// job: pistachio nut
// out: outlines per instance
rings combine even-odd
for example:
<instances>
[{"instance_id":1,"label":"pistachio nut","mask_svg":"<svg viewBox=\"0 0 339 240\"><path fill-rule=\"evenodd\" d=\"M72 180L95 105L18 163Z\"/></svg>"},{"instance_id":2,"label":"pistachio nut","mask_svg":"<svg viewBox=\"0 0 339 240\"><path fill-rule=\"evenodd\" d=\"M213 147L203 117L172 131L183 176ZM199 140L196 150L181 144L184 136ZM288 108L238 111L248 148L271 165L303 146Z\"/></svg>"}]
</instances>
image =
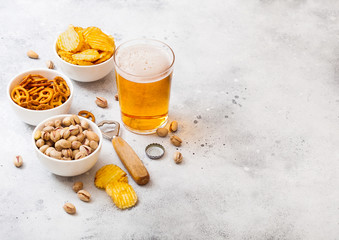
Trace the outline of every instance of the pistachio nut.
<instances>
[{"instance_id":1,"label":"pistachio nut","mask_svg":"<svg viewBox=\"0 0 339 240\"><path fill-rule=\"evenodd\" d=\"M71 148L75 150L80 148L81 144L82 146L81 142L80 142L76 140L77 141L73 141L71 144Z\"/></svg>"},{"instance_id":2,"label":"pistachio nut","mask_svg":"<svg viewBox=\"0 0 339 240\"><path fill-rule=\"evenodd\" d=\"M168 133L168 129L166 128L158 128L156 131L157 135L161 137L166 137Z\"/></svg>"},{"instance_id":3,"label":"pistachio nut","mask_svg":"<svg viewBox=\"0 0 339 240\"><path fill-rule=\"evenodd\" d=\"M53 147L49 147L45 150L44 154L48 156L50 156L50 152L56 149Z\"/></svg>"},{"instance_id":4,"label":"pistachio nut","mask_svg":"<svg viewBox=\"0 0 339 240\"><path fill-rule=\"evenodd\" d=\"M80 126L84 129L85 129L85 130L89 128L89 123L85 120L81 120L80 122Z\"/></svg>"},{"instance_id":5,"label":"pistachio nut","mask_svg":"<svg viewBox=\"0 0 339 240\"><path fill-rule=\"evenodd\" d=\"M71 121L71 117L66 117L62 120L62 124L67 127L71 125L72 124Z\"/></svg>"},{"instance_id":6,"label":"pistachio nut","mask_svg":"<svg viewBox=\"0 0 339 240\"><path fill-rule=\"evenodd\" d=\"M44 140L40 138L40 140L39 138L36 142L36 146L39 148L43 146L44 144L45 146L45 141Z\"/></svg>"},{"instance_id":7,"label":"pistachio nut","mask_svg":"<svg viewBox=\"0 0 339 240\"><path fill-rule=\"evenodd\" d=\"M61 126L61 120L58 119L54 121L54 124L56 128L62 127Z\"/></svg>"},{"instance_id":8,"label":"pistachio nut","mask_svg":"<svg viewBox=\"0 0 339 240\"><path fill-rule=\"evenodd\" d=\"M81 142L83 142L83 141L85 138L85 134L81 133L80 132L77 136L77 140Z\"/></svg>"},{"instance_id":9,"label":"pistachio nut","mask_svg":"<svg viewBox=\"0 0 339 240\"><path fill-rule=\"evenodd\" d=\"M73 150L72 153L72 159L75 159L76 154L81 151L77 150L79 149L75 150Z\"/></svg>"},{"instance_id":10,"label":"pistachio nut","mask_svg":"<svg viewBox=\"0 0 339 240\"><path fill-rule=\"evenodd\" d=\"M50 138L50 136L49 132L43 131L41 131L41 138L44 140L48 141Z\"/></svg>"},{"instance_id":11,"label":"pistachio nut","mask_svg":"<svg viewBox=\"0 0 339 240\"><path fill-rule=\"evenodd\" d=\"M178 129L178 122L176 121L172 121L170 124L169 128L171 132L176 132Z\"/></svg>"},{"instance_id":12,"label":"pistachio nut","mask_svg":"<svg viewBox=\"0 0 339 240\"><path fill-rule=\"evenodd\" d=\"M62 157L61 160L67 161L71 161L73 159L70 157Z\"/></svg>"},{"instance_id":13,"label":"pistachio nut","mask_svg":"<svg viewBox=\"0 0 339 240\"><path fill-rule=\"evenodd\" d=\"M174 160L176 164L177 164L181 163L183 158L182 154L178 151L176 152L175 153L173 157Z\"/></svg>"},{"instance_id":14,"label":"pistachio nut","mask_svg":"<svg viewBox=\"0 0 339 240\"><path fill-rule=\"evenodd\" d=\"M178 136L174 135L172 136L171 136L170 140L173 145L178 147L181 146L182 141Z\"/></svg>"},{"instance_id":15,"label":"pistachio nut","mask_svg":"<svg viewBox=\"0 0 339 240\"><path fill-rule=\"evenodd\" d=\"M60 133L63 138L66 139L70 136L70 132L68 128L66 129L62 129Z\"/></svg>"},{"instance_id":16,"label":"pistachio nut","mask_svg":"<svg viewBox=\"0 0 339 240\"><path fill-rule=\"evenodd\" d=\"M54 64L51 60L47 60L49 61L46 61L46 67L49 69L54 69Z\"/></svg>"},{"instance_id":17,"label":"pistachio nut","mask_svg":"<svg viewBox=\"0 0 339 240\"><path fill-rule=\"evenodd\" d=\"M30 58L34 59L38 59L39 57L39 55L35 52L33 50L29 50L27 53L27 56Z\"/></svg>"},{"instance_id":18,"label":"pistachio nut","mask_svg":"<svg viewBox=\"0 0 339 240\"><path fill-rule=\"evenodd\" d=\"M70 136L67 140L71 142L78 140L77 139L77 137L75 136Z\"/></svg>"},{"instance_id":19,"label":"pistachio nut","mask_svg":"<svg viewBox=\"0 0 339 240\"><path fill-rule=\"evenodd\" d=\"M44 126L43 131L49 132L50 133L53 129L54 131L54 127L49 125L45 127Z\"/></svg>"},{"instance_id":20,"label":"pistachio nut","mask_svg":"<svg viewBox=\"0 0 339 240\"><path fill-rule=\"evenodd\" d=\"M79 133L82 133L83 132L83 128L78 124L75 126L79 129Z\"/></svg>"},{"instance_id":21,"label":"pistachio nut","mask_svg":"<svg viewBox=\"0 0 339 240\"><path fill-rule=\"evenodd\" d=\"M84 145L89 146L90 142L87 138L81 143Z\"/></svg>"},{"instance_id":22,"label":"pistachio nut","mask_svg":"<svg viewBox=\"0 0 339 240\"><path fill-rule=\"evenodd\" d=\"M71 203L65 203L63 207L64 210L69 214L74 214L76 213L76 209L74 205Z\"/></svg>"},{"instance_id":23,"label":"pistachio nut","mask_svg":"<svg viewBox=\"0 0 339 240\"><path fill-rule=\"evenodd\" d=\"M79 151L75 156L75 160L77 160L83 158L87 156L88 155L84 152Z\"/></svg>"},{"instance_id":24,"label":"pistachio nut","mask_svg":"<svg viewBox=\"0 0 339 240\"><path fill-rule=\"evenodd\" d=\"M93 151L97 149L98 147L98 142L92 140L92 141L89 142L89 146Z\"/></svg>"},{"instance_id":25,"label":"pistachio nut","mask_svg":"<svg viewBox=\"0 0 339 240\"><path fill-rule=\"evenodd\" d=\"M100 138L99 140L99 137L95 132L91 131L87 131L86 134L86 136L89 141L93 140L97 142L99 142Z\"/></svg>"},{"instance_id":26,"label":"pistachio nut","mask_svg":"<svg viewBox=\"0 0 339 240\"><path fill-rule=\"evenodd\" d=\"M101 97L96 97L95 103L98 104L96 105L102 108L106 108L108 105L107 100L105 98Z\"/></svg>"},{"instance_id":27,"label":"pistachio nut","mask_svg":"<svg viewBox=\"0 0 339 240\"><path fill-rule=\"evenodd\" d=\"M91 195L90 193L85 190L79 190L77 193L78 198L83 201L88 202L90 201Z\"/></svg>"},{"instance_id":28,"label":"pistachio nut","mask_svg":"<svg viewBox=\"0 0 339 240\"><path fill-rule=\"evenodd\" d=\"M50 139L54 142L58 142L56 141L60 140L61 137L60 130L55 130L50 133Z\"/></svg>"},{"instance_id":29,"label":"pistachio nut","mask_svg":"<svg viewBox=\"0 0 339 240\"><path fill-rule=\"evenodd\" d=\"M58 141L55 143L55 147L58 151L62 151L60 150L67 148L71 148L71 142L64 139L62 139Z\"/></svg>"},{"instance_id":30,"label":"pistachio nut","mask_svg":"<svg viewBox=\"0 0 339 240\"><path fill-rule=\"evenodd\" d=\"M23 158L19 155L17 155L16 157L15 155L14 161L13 161L15 166L18 168L22 166L23 162Z\"/></svg>"},{"instance_id":31,"label":"pistachio nut","mask_svg":"<svg viewBox=\"0 0 339 240\"><path fill-rule=\"evenodd\" d=\"M72 150L70 149L62 149L61 152L63 157L70 158L72 158Z\"/></svg>"},{"instance_id":32,"label":"pistachio nut","mask_svg":"<svg viewBox=\"0 0 339 240\"><path fill-rule=\"evenodd\" d=\"M80 117L79 119L78 115L74 115L76 114L72 115L72 120L73 118L74 124L72 125L79 124L80 124Z\"/></svg>"},{"instance_id":33,"label":"pistachio nut","mask_svg":"<svg viewBox=\"0 0 339 240\"><path fill-rule=\"evenodd\" d=\"M39 149L42 153L46 153L44 152L51 146L47 145L44 145L40 147Z\"/></svg>"},{"instance_id":34,"label":"pistachio nut","mask_svg":"<svg viewBox=\"0 0 339 240\"><path fill-rule=\"evenodd\" d=\"M41 132L42 131L38 130L34 133L34 139L37 140L41 137Z\"/></svg>"},{"instance_id":35,"label":"pistachio nut","mask_svg":"<svg viewBox=\"0 0 339 240\"><path fill-rule=\"evenodd\" d=\"M62 155L61 151L57 151L56 149L52 150L51 151L49 154L50 157L58 159L61 159Z\"/></svg>"},{"instance_id":36,"label":"pistachio nut","mask_svg":"<svg viewBox=\"0 0 339 240\"><path fill-rule=\"evenodd\" d=\"M80 152L83 152L87 154L85 155L89 155L92 151L91 147L86 145L81 145L79 148Z\"/></svg>"},{"instance_id":37,"label":"pistachio nut","mask_svg":"<svg viewBox=\"0 0 339 240\"><path fill-rule=\"evenodd\" d=\"M78 127L73 125L72 124L69 128L70 134L74 136L78 134L80 132Z\"/></svg>"},{"instance_id":38,"label":"pistachio nut","mask_svg":"<svg viewBox=\"0 0 339 240\"><path fill-rule=\"evenodd\" d=\"M83 189L83 184L80 180L79 182L75 182L73 185L72 190L73 188L73 191L77 193L79 191Z\"/></svg>"}]
</instances>

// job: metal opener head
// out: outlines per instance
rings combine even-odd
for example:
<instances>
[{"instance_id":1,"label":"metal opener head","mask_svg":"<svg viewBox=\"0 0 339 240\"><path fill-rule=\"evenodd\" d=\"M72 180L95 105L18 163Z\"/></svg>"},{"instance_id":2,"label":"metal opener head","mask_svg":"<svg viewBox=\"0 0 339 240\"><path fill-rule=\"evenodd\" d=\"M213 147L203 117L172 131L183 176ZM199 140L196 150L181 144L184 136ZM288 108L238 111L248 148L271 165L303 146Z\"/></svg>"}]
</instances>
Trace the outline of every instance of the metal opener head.
<instances>
[{"instance_id":1,"label":"metal opener head","mask_svg":"<svg viewBox=\"0 0 339 240\"><path fill-rule=\"evenodd\" d=\"M120 125L117 121L111 120L104 120L97 124L97 125L100 129L104 137L110 139L108 140L112 140L115 137L119 135ZM114 125L114 127L109 129L105 131L99 127L101 127L105 125L105 124Z\"/></svg>"}]
</instances>

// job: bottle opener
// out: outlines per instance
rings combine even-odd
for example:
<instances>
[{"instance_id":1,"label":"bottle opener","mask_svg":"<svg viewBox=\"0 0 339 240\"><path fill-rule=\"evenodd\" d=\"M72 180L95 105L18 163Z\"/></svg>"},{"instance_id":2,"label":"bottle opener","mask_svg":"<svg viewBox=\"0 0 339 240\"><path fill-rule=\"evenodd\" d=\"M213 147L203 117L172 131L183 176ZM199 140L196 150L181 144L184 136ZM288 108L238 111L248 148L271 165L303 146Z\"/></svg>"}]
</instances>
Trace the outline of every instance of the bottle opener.
<instances>
[{"instance_id":1,"label":"bottle opener","mask_svg":"<svg viewBox=\"0 0 339 240\"><path fill-rule=\"evenodd\" d=\"M113 146L118 156L125 167L136 183L140 185L144 185L148 183L150 178L149 174L146 168L143 163L128 143L119 136L120 125L117 121L111 120L104 120L97 124L101 131L104 137L112 141ZM106 131L100 128L104 126L105 124L110 125L114 125L113 128Z\"/></svg>"}]
</instances>

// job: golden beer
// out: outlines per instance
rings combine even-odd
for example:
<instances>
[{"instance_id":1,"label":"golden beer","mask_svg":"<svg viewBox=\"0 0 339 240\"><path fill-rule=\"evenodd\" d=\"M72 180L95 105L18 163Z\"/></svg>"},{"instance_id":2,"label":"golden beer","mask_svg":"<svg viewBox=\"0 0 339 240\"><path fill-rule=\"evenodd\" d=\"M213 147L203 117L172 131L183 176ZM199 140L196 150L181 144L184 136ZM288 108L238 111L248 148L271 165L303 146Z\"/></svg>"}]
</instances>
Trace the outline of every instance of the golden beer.
<instances>
[{"instance_id":1,"label":"golden beer","mask_svg":"<svg viewBox=\"0 0 339 240\"><path fill-rule=\"evenodd\" d=\"M165 44L159 41L153 40L134 40L121 45L116 51L114 57L115 63L116 77L122 121L126 128L133 132L137 133L146 134L155 132L157 128L164 126L167 123L173 67L174 57L173 51Z\"/></svg>"}]
</instances>

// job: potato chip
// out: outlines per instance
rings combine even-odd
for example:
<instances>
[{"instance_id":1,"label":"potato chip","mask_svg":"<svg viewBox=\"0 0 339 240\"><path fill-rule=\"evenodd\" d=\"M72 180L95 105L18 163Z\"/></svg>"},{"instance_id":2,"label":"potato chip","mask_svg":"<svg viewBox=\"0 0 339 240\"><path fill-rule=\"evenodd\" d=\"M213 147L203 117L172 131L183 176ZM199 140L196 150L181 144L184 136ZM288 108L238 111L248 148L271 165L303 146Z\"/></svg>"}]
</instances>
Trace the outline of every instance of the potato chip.
<instances>
[{"instance_id":1,"label":"potato chip","mask_svg":"<svg viewBox=\"0 0 339 240\"><path fill-rule=\"evenodd\" d=\"M74 64L79 65L83 65L84 66L89 65L93 65L94 63L87 61L80 60L76 60Z\"/></svg>"},{"instance_id":2,"label":"potato chip","mask_svg":"<svg viewBox=\"0 0 339 240\"><path fill-rule=\"evenodd\" d=\"M82 33L84 29L81 27L75 27L73 26L75 30L79 35L80 31Z\"/></svg>"},{"instance_id":3,"label":"potato chip","mask_svg":"<svg viewBox=\"0 0 339 240\"><path fill-rule=\"evenodd\" d=\"M71 52L75 52L81 48L83 40L81 36L76 32L73 26L70 26L66 31L60 34L57 40L57 45L60 50L68 51Z\"/></svg>"},{"instance_id":4,"label":"potato chip","mask_svg":"<svg viewBox=\"0 0 339 240\"><path fill-rule=\"evenodd\" d=\"M114 50L115 48L115 41L113 36L109 35L108 36L110 41L113 47Z\"/></svg>"},{"instance_id":5,"label":"potato chip","mask_svg":"<svg viewBox=\"0 0 339 240\"><path fill-rule=\"evenodd\" d=\"M73 64L77 65L76 64L78 63L74 60L73 60L72 56L73 54L69 52L61 50L60 51L59 49L58 54L61 58L62 59L67 62Z\"/></svg>"},{"instance_id":6,"label":"potato chip","mask_svg":"<svg viewBox=\"0 0 339 240\"><path fill-rule=\"evenodd\" d=\"M88 62L97 61L95 60L99 59L100 55L98 51L94 49L88 49L76 54L73 54L72 56L73 60L79 61L90 61Z\"/></svg>"},{"instance_id":7,"label":"potato chip","mask_svg":"<svg viewBox=\"0 0 339 240\"><path fill-rule=\"evenodd\" d=\"M115 182L107 184L106 189L105 187L106 192L112 199L116 206L121 209L126 209L134 206L137 202L138 198L132 186L125 182L119 181L115 181Z\"/></svg>"},{"instance_id":8,"label":"potato chip","mask_svg":"<svg viewBox=\"0 0 339 240\"><path fill-rule=\"evenodd\" d=\"M81 49L79 51L81 52L88 49L92 49L91 48L86 42L84 42Z\"/></svg>"},{"instance_id":9,"label":"potato chip","mask_svg":"<svg viewBox=\"0 0 339 240\"><path fill-rule=\"evenodd\" d=\"M95 61L95 64L98 64L103 62L109 59L113 54L112 52L106 52L108 51L100 53L98 60Z\"/></svg>"},{"instance_id":10,"label":"potato chip","mask_svg":"<svg viewBox=\"0 0 339 240\"><path fill-rule=\"evenodd\" d=\"M110 38L98 28L96 27L88 27L83 31L84 39L85 37L85 42L91 46L91 48L103 51L108 51L113 52L116 46L112 45L112 39Z\"/></svg>"},{"instance_id":11,"label":"potato chip","mask_svg":"<svg viewBox=\"0 0 339 240\"><path fill-rule=\"evenodd\" d=\"M106 188L107 184L112 183L121 179L122 181L126 181L125 178L127 174L120 168L117 166L113 164L108 165L101 167L96 173L94 183L95 181L95 186L99 188Z\"/></svg>"}]
</instances>

